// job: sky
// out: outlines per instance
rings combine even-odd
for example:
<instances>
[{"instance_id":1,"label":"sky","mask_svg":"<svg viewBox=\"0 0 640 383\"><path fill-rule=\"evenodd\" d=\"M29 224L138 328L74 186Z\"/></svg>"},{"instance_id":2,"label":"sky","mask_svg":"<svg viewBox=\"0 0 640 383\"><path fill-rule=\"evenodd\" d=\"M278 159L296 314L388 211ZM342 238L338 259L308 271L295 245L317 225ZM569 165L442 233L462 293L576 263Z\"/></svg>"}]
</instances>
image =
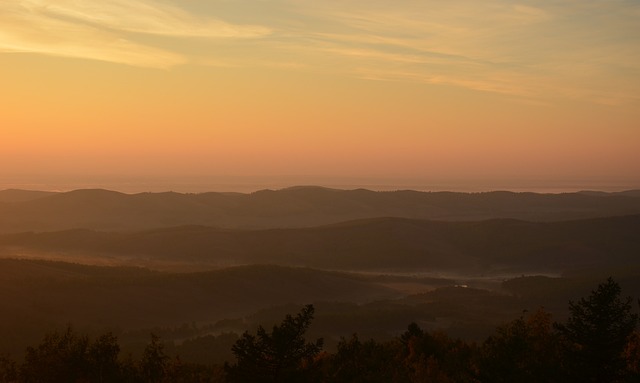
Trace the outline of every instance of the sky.
<instances>
[{"instance_id":1,"label":"sky","mask_svg":"<svg viewBox=\"0 0 640 383\"><path fill-rule=\"evenodd\" d=\"M112 188L181 190L254 185L310 184L463 189L627 189L640 187L640 0L581 1L369 0L3 0L0 6L0 189L13 186L72 188L79 185L98 185Z\"/></svg>"}]
</instances>

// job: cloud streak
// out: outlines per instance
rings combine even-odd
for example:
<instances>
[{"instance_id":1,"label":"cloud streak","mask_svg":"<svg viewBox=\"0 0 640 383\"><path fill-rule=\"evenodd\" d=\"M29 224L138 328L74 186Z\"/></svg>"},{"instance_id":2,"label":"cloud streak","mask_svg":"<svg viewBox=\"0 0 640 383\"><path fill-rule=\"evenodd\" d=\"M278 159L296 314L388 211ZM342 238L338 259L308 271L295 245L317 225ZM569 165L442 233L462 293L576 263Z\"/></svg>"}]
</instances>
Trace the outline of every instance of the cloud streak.
<instances>
[{"instance_id":1,"label":"cloud streak","mask_svg":"<svg viewBox=\"0 0 640 383\"><path fill-rule=\"evenodd\" d=\"M637 102L640 83L640 29L640 3L631 0L563 2L552 0L511 2L502 0L409 1L274 0L269 2L253 0L209 2L180 2L176 0L21 0L0 2L0 51L34 53L101 60L145 67L167 68L185 63L219 67L270 68L281 67L312 72L330 71L368 79L446 84L469 89L537 99L561 98L584 99L611 104Z\"/></svg>"},{"instance_id":2,"label":"cloud streak","mask_svg":"<svg viewBox=\"0 0 640 383\"><path fill-rule=\"evenodd\" d=\"M72 0L24 0L0 2L0 52L27 52L58 56L91 59L144 67L167 68L188 61L188 57L169 47L155 46L137 41L134 34L158 35L168 37L193 37L214 39L235 38L254 38L270 34L270 30L264 27L235 25L210 17L197 17L179 8L161 3L141 0L110 0L94 1Z\"/></svg>"},{"instance_id":3,"label":"cloud streak","mask_svg":"<svg viewBox=\"0 0 640 383\"><path fill-rule=\"evenodd\" d=\"M270 33L269 29L261 26L243 25L235 25L211 18L198 17L180 8L156 2L137 0L117 0L89 1L67 0L29 0L32 4L44 14L53 17L66 18L79 22L85 22L100 27L122 31L170 36L190 37L225 38L248 38L264 36Z\"/></svg>"},{"instance_id":4,"label":"cloud streak","mask_svg":"<svg viewBox=\"0 0 640 383\"><path fill-rule=\"evenodd\" d=\"M444 83L471 89L534 98L565 98L584 99L611 104L637 101L637 88L640 84L640 26L636 18L640 9L640 3L632 1L600 2L591 1L566 3L553 1L515 3L497 0L480 2L462 0L447 2L394 2L393 6L368 2L334 2L329 0L314 7L309 14L338 25L331 30L314 30L305 32L317 41L316 46L308 45L307 50L317 48L344 58L353 72L372 79Z\"/></svg>"}]
</instances>

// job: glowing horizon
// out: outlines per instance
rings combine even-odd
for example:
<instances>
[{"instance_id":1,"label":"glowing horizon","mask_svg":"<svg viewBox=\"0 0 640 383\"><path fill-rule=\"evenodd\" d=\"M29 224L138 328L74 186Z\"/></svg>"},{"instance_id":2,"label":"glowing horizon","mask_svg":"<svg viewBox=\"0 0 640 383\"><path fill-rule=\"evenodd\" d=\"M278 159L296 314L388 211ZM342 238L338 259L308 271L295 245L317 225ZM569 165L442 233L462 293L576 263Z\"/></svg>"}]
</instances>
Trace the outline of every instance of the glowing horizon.
<instances>
[{"instance_id":1,"label":"glowing horizon","mask_svg":"<svg viewBox=\"0 0 640 383\"><path fill-rule=\"evenodd\" d=\"M640 2L510 2L494 0L480 4L470 1L435 2L295 1L291 0L222 2L127 0L83 1L61 0L25 0L0 3L0 71L3 80L0 104L0 184L43 184L54 178L84 180L145 177L161 179L230 177L317 180L415 180L437 183L446 180L471 188L489 182L517 185L534 184L554 188L561 183L640 187Z\"/></svg>"}]
</instances>

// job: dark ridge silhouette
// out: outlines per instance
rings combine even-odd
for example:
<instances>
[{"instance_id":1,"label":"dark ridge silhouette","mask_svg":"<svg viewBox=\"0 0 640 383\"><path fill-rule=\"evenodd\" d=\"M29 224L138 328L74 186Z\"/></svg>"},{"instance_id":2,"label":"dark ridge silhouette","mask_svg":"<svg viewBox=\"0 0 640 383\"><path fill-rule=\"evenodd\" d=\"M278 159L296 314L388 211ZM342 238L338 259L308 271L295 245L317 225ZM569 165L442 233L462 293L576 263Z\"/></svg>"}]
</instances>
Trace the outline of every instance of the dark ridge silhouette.
<instances>
[{"instance_id":1,"label":"dark ridge silhouette","mask_svg":"<svg viewBox=\"0 0 640 383\"><path fill-rule=\"evenodd\" d=\"M617 280L610 277L605 280L563 280L575 285L572 290L582 298L565 300L562 318L546 307L518 312L507 307L523 303L520 298L471 288L447 287L411 297L403 301L385 301L359 305L341 302L319 302L305 305L292 303L264 309L243 318L226 319L212 324L185 323L178 327L146 329L123 332L119 329L88 329L70 324L54 324L38 329L0 327L0 347L17 334L24 345L18 353L5 353L0 356L0 379L9 382L203 382L400 382L410 381L467 382L639 382L637 350L640 344L637 333L639 318L634 309L633 299ZM486 327L480 337L460 336L460 323L478 326L478 322ZM68 296L59 293L55 302L74 312L77 308L63 300ZM51 268L82 270L80 265L50 264ZM433 326L443 319L455 323L444 330ZM130 297L116 297L115 308ZM601 282L588 296L584 295L597 282ZM13 316L2 316L1 322ZM234 329L240 332L219 332ZM96 270L83 270L89 274Z\"/></svg>"},{"instance_id":2,"label":"dark ridge silhouette","mask_svg":"<svg viewBox=\"0 0 640 383\"><path fill-rule=\"evenodd\" d=\"M640 190L636 189L632 190L628 190L619 192L607 192L588 190L580 191L580 193L595 196L624 196L640 198Z\"/></svg>"},{"instance_id":3,"label":"dark ridge silhouette","mask_svg":"<svg viewBox=\"0 0 640 383\"><path fill-rule=\"evenodd\" d=\"M103 256L161 260L215 266L264 263L331 269L358 270L442 270L479 273L516 272L543 272L558 273L572 270L640 264L637 256L640 252L640 215L623 216L555 222L531 222L509 219L497 219L475 222L453 222L420 220L401 218L379 218L353 221L311 228L252 230L223 229L200 226L183 226L130 233L100 232L85 229L56 232L7 234L0 236L0 252L5 254L74 253L84 256Z\"/></svg>"},{"instance_id":4,"label":"dark ridge silhouette","mask_svg":"<svg viewBox=\"0 0 640 383\"><path fill-rule=\"evenodd\" d=\"M10 189L0 190L0 203L9 202L7 203L18 202L23 202L33 200L44 197L56 194L56 192L34 191L30 190Z\"/></svg>"},{"instance_id":5,"label":"dark ridge silhouette","mask_svg":"<svg viewBox=\"0 0 640 383\"><path fill-rule=\"evenodd\" d=\"M485 336L499 324L522 313L523 309L534 310L543 305L560 318L567 317L566 302L587 293L595 280L601 280L611 270L598 270L599 275L564 278L532 277L516 278L494 286L492 290L478 288L471 280L426 278L413 276L345 273L266 265L254 265L191 273L159 272L129 267L100 267L49 261L0 259L0 299L6 312L11 314L0 317L0 354L13 347L11 343L30 339L42 329L73 323L75 327L99 329L111 328L147 334L151 328L174 328L176 339L184 340L177 327L195 327L184 323L204 324L202 335L232 331L242 334L249 323L268 323L284 309L307 302L316 302L319 309L318 329L335 340L348 336L356 329L364 336L380 338L395 334L410 320L433 329L446 329L451 335L474 339ZM625 290L635 295L640 294L639 268L627 268L617 276ZM397 286L408 283L420 284L413 292L401 290Z\"/></svg>"},{"instance_id":6,"label":"dark ridge silhouette","mask_svg":"<svg viewBox=\"0 0 640 383\"><path fill-rule=\"evenodd\" d=\"M623 192L613 193L617 195L627 196L631 197L640 198L640 189L633 189L635 190L621 191Z\"/></svg>"},{"instance_id":7,"label":"dark ridge silhouette","mask_svg":"<svg viewBox=\"0 0 640 383\"><path fill-rule=\"evenodd\" d=\"M34 199L32 194L7 194L4 200L0 196L0 232L49 231L82 228L109 231L126 231L186 225L199 225L232 228L251 228L255 229L317 226L358 219L381 217L395 217L452 221L478 221L495 218L507 218L541 222L636 214L640 214L640 200L638 191L602 194L589 192L554 194L500 192L472 193L399 191L391 192L375 192L363 189L343 190L306 186L275 190L264 190L249 194L233 193L204 193L200 194L154 193L126 194L103 190L82 190L44 195Z\"/></svg>"},{"instance_id":8,"label":"dark ridge silhouette","mask_svg":"<svg viewBox=\"0 0 640 383\"><path fill-rule=\"evenodd\" d=\"M12 313L12 317L0 319L0 323L15 322L21 318L46 318L50 321L61 323L71 320L75 323L99 326L125 326L129 328L176 325L200 321L215 321L231 317L247 315L262 308L278 305L311 301L327 301L366 302L400 297L401 293L384 286L374 279L345 273L264 265L243 266L196 273L164 273L129 267L100 267L49 261L0 259L0 298L5 309Z\"/></svg>"}]
</instances>

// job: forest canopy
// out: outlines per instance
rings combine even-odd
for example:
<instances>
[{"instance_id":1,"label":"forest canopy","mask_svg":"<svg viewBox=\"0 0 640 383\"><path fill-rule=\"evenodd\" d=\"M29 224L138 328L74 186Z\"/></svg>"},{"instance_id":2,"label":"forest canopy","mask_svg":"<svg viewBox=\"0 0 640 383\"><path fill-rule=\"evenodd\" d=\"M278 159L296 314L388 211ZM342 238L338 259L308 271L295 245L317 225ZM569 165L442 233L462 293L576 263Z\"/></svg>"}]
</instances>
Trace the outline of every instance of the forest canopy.
<instances>
[{"instance_id":1,"label":"forest canopy","mask_svg":"<svg viewBox=\"0 0 640 383\"><path fill-rule=\"evenodd\" d=\"M399 336L389 341L362 340L357 333L340 341L335 352L323 351L323 339L308 341L306 335L313 322L315 310L314 305L305 305L296 315L288 315L269 331L260 325L255 335L246 331L232 346L235 362L225 364L184 362L179 355L169 355L162 340L153 333L139 360L121 353L117 337L110 333L91 339L69 327L64 331L47 333L39 344L28 348L23 361L19 363L6 355L0 358L0 382L299 382L539 382L633 382L640 378L640 335L637 330L639 318L633 309L630 297L624 298L617 282L609 278L587 296L569 304L570 315L564 323L553 322L551 314L542 309L515 319L497 328L492 336L479 343L455 339L442 332L426 331L413 322Z\"/></svg>"}]
</instances>

